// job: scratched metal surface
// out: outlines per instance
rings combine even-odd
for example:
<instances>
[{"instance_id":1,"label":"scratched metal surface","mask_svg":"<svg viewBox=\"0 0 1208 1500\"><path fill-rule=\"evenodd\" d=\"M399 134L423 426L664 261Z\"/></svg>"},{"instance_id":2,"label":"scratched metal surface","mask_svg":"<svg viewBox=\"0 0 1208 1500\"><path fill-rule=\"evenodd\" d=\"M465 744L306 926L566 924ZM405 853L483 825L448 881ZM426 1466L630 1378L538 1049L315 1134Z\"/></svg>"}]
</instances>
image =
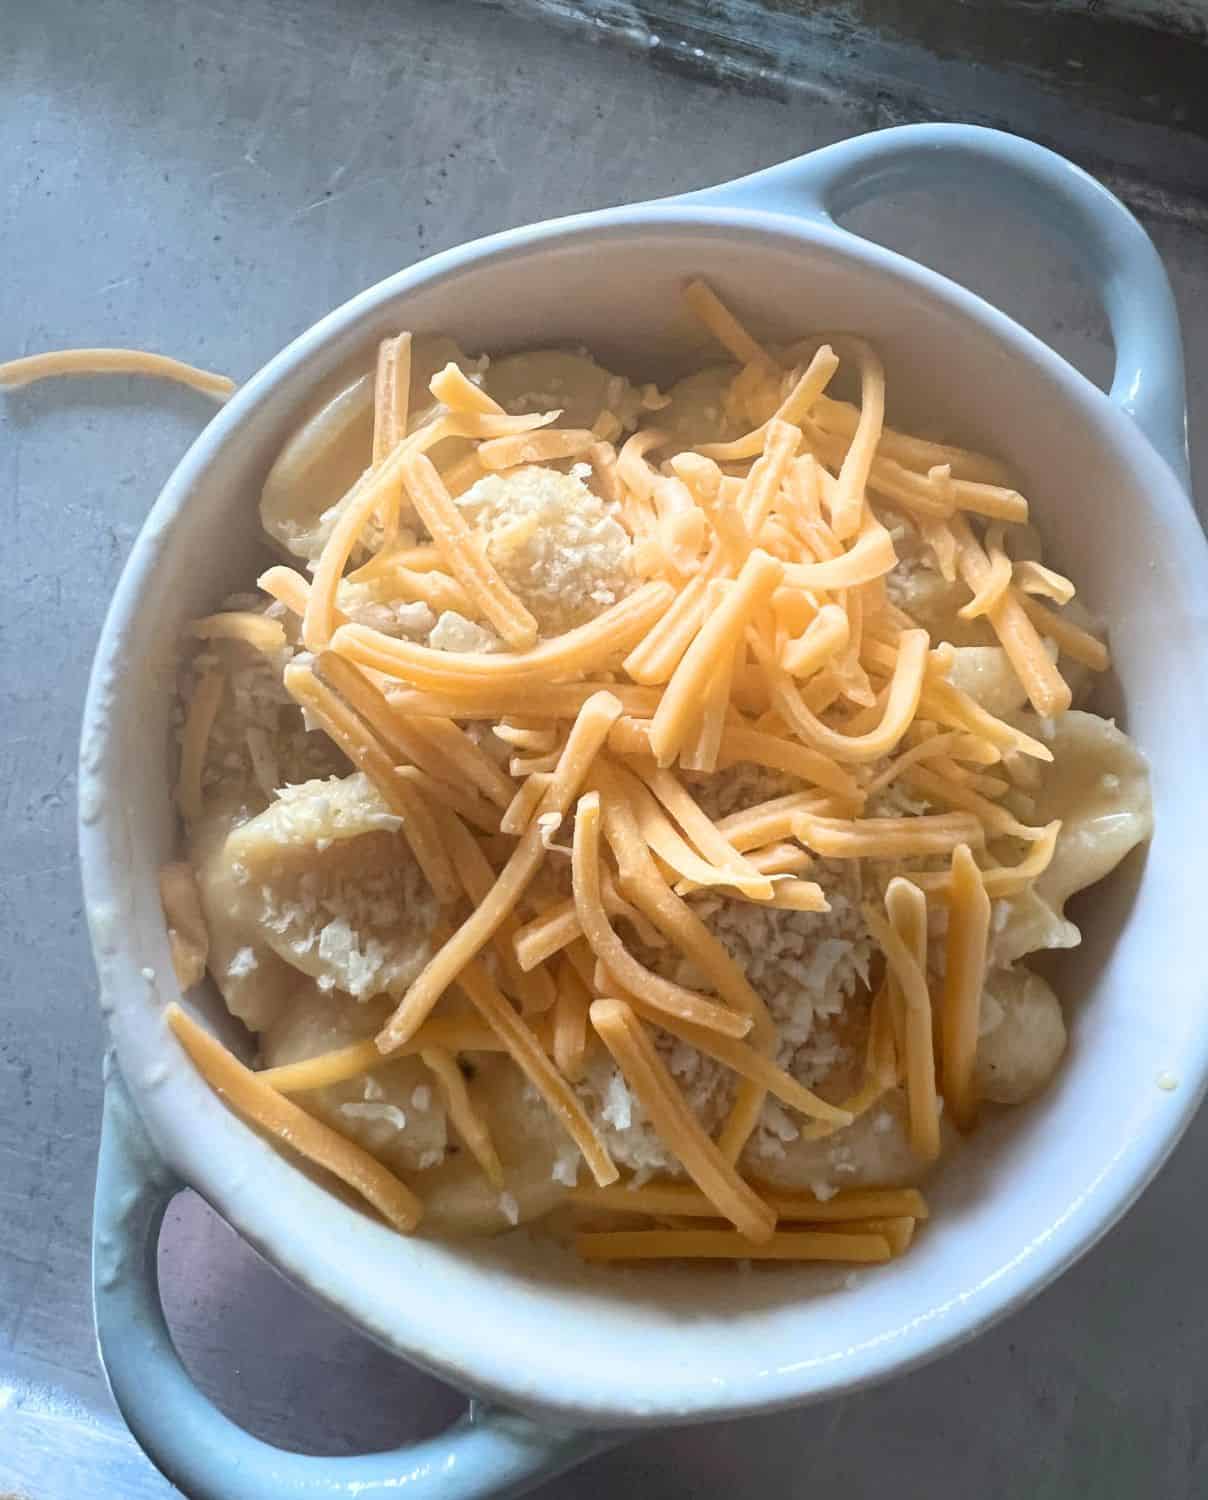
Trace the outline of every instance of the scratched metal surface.
<instances>
[{"instance_id":1,"label":"scratched metal surface","mask_svg":"<svg viewBox=\"0 0 1208 1500\"><path fill-rule=\"evenodd\" d=\"M143 343L243 377L328 307L420 255L501 226L715 181L898 117L902 109L874 92L732 90L498 8L420 0L218 0L169 6L146 0L8 0L0 27L0 348L5 356L70 343ZM153 496L209 409L190 393L114 381L32 389L0 404L0 489L6 569L0 612L0 1282L0 1492L52 1500L82 1492L149 1500L170 1490L130 1443L108 1400L92 1346L87 1289L88 1223L99 1106L102 1039L74 867L74 768L77 719L93 640L120 566ZM1105 1500L1157 1493L1172 1500L1208 1493L1207 1325L1201 1311L1208 1238L1202 1183L1208 1128L1204 1119L1138 1211L1056 1289L975 1347L894 1386L802 1414L645 1437L548 1488L547 1496L612 1496L624 1487L650 1497L894 1492L905 1500L970 1491L990 1500L1093 1494ZM172 1210L162 1252L170 1312L181 1348L205 1390L256 1432L287 1445L337 1453L390 1445L443 1425L458 1398L395 1362L302 1300L192 1199ZM1005 224L991 199L905 201L861 213L859 227L958 276L1009 309L1096 377L1109 366L1102 322L1071 267L1027 227ZM1170 266L1185 317L1196 435L1208 416L1208 234L1169 206L1149 224Z\"/></svg>"},{"instance_id":2,"label":"scratched metal surface","mask_svg":"<svg viewBox=\"0 0 1208 1500\"><path fill-rule=\"evenodd\" d=\"M1141 208L1208 224L1208 0L1193 0L1173 11L1168 0L902 0L589 0L488 0L492 5L581 33L590 12L590 34L634 51L663 76L719 80L735 91L773 98L871 106L884 125L919 119L958 119L1020 132L1073 156Z\"/></svg>"}]
</instances>

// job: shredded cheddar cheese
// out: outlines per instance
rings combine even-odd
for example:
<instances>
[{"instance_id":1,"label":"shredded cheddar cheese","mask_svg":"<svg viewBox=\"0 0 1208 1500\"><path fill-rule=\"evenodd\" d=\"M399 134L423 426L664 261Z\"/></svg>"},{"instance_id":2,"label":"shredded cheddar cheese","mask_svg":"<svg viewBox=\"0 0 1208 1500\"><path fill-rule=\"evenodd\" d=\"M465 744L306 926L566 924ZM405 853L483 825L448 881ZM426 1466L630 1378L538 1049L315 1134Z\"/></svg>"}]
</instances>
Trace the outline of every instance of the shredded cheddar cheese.
<instances>
[{"instance_id":1,"label":"shredded cheddar cheese","mask_svg":"<svg viewBox=\"0 0 1208 1500\"><path fill-rule=\"evenodd\" d=\"M767 1242L774 1232L775 1213L741 1177L718 1150L689 1111L632 1009L621 1001L604 999L593 1002L590 1013L591 1023L613 1055L653 1121L690 1176L715 1205L720 1216L729 1219L748 1242Z\"/></svg>"},{"instance_id":2,"label":"shredded cheddar cheese","mask_svg":"<svg viewBox=\"0 0 1208 1500\"><path fill-rule=\"evenodd\" d=\"M883 366L873 350L861 341L858 348L861 371L861 403L858 421L840 468L831 505L831 528L836 538L842 541L854 535L859 527L865 504L864 494L883 427L885 392L885 378Z\"/></svg>"},{"instance_id":3,"label":"shredded cheddar cheese","mask_svg":"<svg viewBox=\"0 0 1208 1500\"><path fill-rule=\"evenodd\" d=\"M409 1039L422 1023L444 991L507 918L540 867L547 850L541 815L554 815L560 822L620 710L620 702L604 691L593 696L583 706L554 775L543 796L537 820L525 832L503 871L471 916L440 949L408 991L391 1020L377 1040L384 1053Z\"/></svg>"},{"instance_id":4,"label":"shredded cheddar cheese","mask_svg":"<svg viewBox=\"0 0 1208 1500\"><path fill-rule=\"evenodd\" d=\"M1040 561L1026 501L999 460L890 427L886 367L869 343L847 336L782 345L755 336L703 281L688 282L685 305L735 365L691 375L665 395L563 350L470 361L448 340L402 332L379 343L374 370L359 383L355 483L322 507L299 485L297 524L272 534L300 561L261 574L262 606L235 595L189 626L192 689L182 722L177 797L194 856L164 869L163 901L182 987L209 970L237 1015L247 1008L268 1066L253 1073L177 1009L168 1021L202 1073L245 1119L340 1177L401 1231L442 1212L464 1192L494 1229L570 1204L578 1253L589 1262L764 1259L877 1265L906 1253L929 1210L918 1189L825 1183L845 1150L875 1156L878 1135L923 1173L955 1135L977 1125L980 1035L995 1023L994 986L1015 957L1013 922L1063 853L1055 732L1083 674L1110 665L1068 578ZM0 365L0 384L106 364L96 350ZM551 1177L533 1192L513 1141L546 1130ZM177 375L220 393L217 378L123 354L108 366ZM407 1163L404 1183L364 1148L391 1128ZM378 990L383 950L405 929L422 933ZM278 1040L310 1006L315 1013L312 1055ZM256 868L233 860L232 820ZM363 1102L324 1095L361 1081ZM839 368L855 401L831 394Z\"/></svg>"},{"instance_id":5,"label":"shredded cheddar cheese","mask_svg":"<svg viewBox=\"0 0 1208 1500\"><path fill-rule=\"evenodd\" d=\"M658 871L632 803L626 795L626 784L614 767L610 775L608 768L597 772L596 782L604 787L604 832L617 864L620 887L668 941L676 944L708 977L720 996L737 1012L751 1019L751 1036L765 1044L772 1031L766 1007L724 947L686 903L671 890Z\"/></svg>"},{"instance_id":6,"label":"shredded cheddar cheese","mask_svg":"<svg viewBox=\"0 0 1208 1500\"><path fill-rule=\"evenodd\" d=\"M932 1007L926 977L927 916L925 894L909 880L897 876L889 884L885 899L887 921L875 913L869 913L869 926L882 947L889 970L891 1014L895 1007L900 1017L905 1057L905 1070L912 1145L921 1158L930 1160L939 1155L940 1143L932 1032Z\"/></svg>"},{"instance_id":7,"label":"shredded cheddar cheese","mask_svg":"<svg viewBox=\"0 0 1208 1500\"><path fill-rule=\"evenodd\" d=\"M412 1233L422 1216L422 1201L373 1157L327 1127L269 1086L261 1076L249 1069L178 1006L171 1005L166 1020L202 1076L235 1111L248 1121L336 1176L361 1195L390 1224L404 1234Z\"/></svg>"},{"instance_id":8,"label":"shredded cheddar cheese","mask_svg":"<svg viewBox=\"0 0 1208 1500\"><path fill-rule=\"evenodd\" d=\"M588 1043L588 1014L591 1002L591 991L580 977L572 963L567 959L560 967L558 982L558 992L554 1010L552 1053L556 1065L568 1082L575 1083L582 1078L585 1066Z\"/></svg>"},{"instance_id":9,"label":"shredded cheddar cheese","mask_svg":"<svg viewBox=\"0 0 1208 1500\"><path fill-rule=\"evenodd\" d=\"M973 1072L990 924L990 904L981 875L967 846L961 845L953 852L951 864L952 884L949 897L945 976L940 1018L941 1062L944 1091L957 1126L966 1132L975 1124L976 1102Z\"/></svg>"},{"instance_id":10,"label":"shredded cheddar cheese","mask_svg":"<svg viewBox=\"0 0 1208 1500\"><path fill-rule=\"evenodd\" d=\"M651 722L650 744L659 765L669 765L678 753L695 722L695 708L718 658L728 649L733 651L750 615L768 599L783 575L782 564L758 549L747 558L736 580L728 587L719 608L704 622L674 671Z\"/></svg>"},{"instance_id":11,"label":"shredded cheddar cheese","mask_svg":"<svg viewBox=\"0 0 1208 1500\"><path fill-rule=\"evenodd\" d=\"M671 1017L678 1017L729 1036L740 1037L750 1030L751 1018L733 1014L702 995L645 969L629 952L607 919L600 890L599 820L600 800L598 792L590 792L580 799L575 820L573 878L575 904L582 932L597 958L630 991L639 991L648 1005Z\"/></svg>"},{"instance_id":12,"label":"shredded cheddar cheese","mask_svg":"<svg viewBox=\"0 0 1208 1500\"><path fill-rule=\"evenodd\" d=\"M201 677L189 705L181 741L177 801L182 815L188 823L196 821L202 813L204 801L203 776L207 745L224 690L224 677L220 670L211 670Z\"/></svg>"},{"instance_id":13,"label":"shredded cheddar cheese","mask_svg":"<svg viewBox=\"0 0 1208 1500\"><path fill-rule=\"evenodd\" d=\"M696 279L684 286L683 295L685 303L701 322L742 365L754 364L762 370L775 372L777 368L774 360L751 335L705 282Z\"/></svg>"},{"instance_id":14,"label":"shredded cheddar cheese","mask_svg":"<svg viewBox=\"0 0 1208 1500\"><path fill-rule=\"evenodd\" d=\"M196 879L192 869L186 862L181 861L162 866L159 875L160 897L167 925L167 933L174 971L181 991L186 991L204 979L209 951L209 937Z\"/></svg>"},{"instance_id":15,"label":"shredded cheddar cheese","mask_svg":"<svg viewBox=\"0 0 1208 1500\"><path fill-rule=\"evenodd\" d=\"M892 1249L886 1235L868 1232L792 1231L777 1232L757 1244L740 1232L719 1230L676 1230L586 1232L576 1236L575 1249L588 1262L719 1259L842 1262L860 1264L885 1262L891 1258Z\"/></svg>"},{"instance_id":16,"label":"shredded cheddar cheese","mask_svg":"<svg viewBox=\"0 0 1208 1500\"><path fill-rule=\"evenodd\" d=\"M952 523L958 554L958 567L963 578L975 592L975 602L993 595L995 601L985 606L988 617L1037 714L1048 717L1064 712L1071 704L1070 689L1046 653L1031 618L1020 599L1009 587L1010 565L1006 559L1006 584L1001 592L994 596L993 566L963 517L957 516Z\"/></svg>"},{"instance_id":17,"label":"shredded cheddar cheese","mask_svg":"<svg viewBox=\"0 0 1208 1500\"><path fill-rule=\"evenodd\" d=\"M383 340L379 346L375 380L374 421L372 443L372 462L375 467L384 461L406 436L409 407L412 334L404 332L394 338Z\"/></svg>"},{"instance_id":18,"label":"shredded cheddar cheese","mask_svg":"<svg viewBox=\"0 0 1208 1500\"><path fill-rule=\"evenodd\" d=\"M470 695L479 684L487 688L540 686L552 676L593 669L642 633L665 611L675 594L669 585L654 581L631 594L586 625L526 650L507 655L470 652L451 653L389 637L374 629L354 624L339 627L332 648L350 659L423 689ZM514 701L523 706L523 695Z\"/></svg>"},{"instance_id":19,"label":"shredded cheddar cheese","mask_svg":"<svg viewBox=\"0 0 1208 1500\"><path fill-rule=\"evenodd\" d=\"M451 904L458 895L458 884L433 820L419 793L407 781L397 775L388 755L362 719L308 668L294 664L285 670L284 686L298 704L318 722L350 760L373 781L386 802L399 814L405 835L439 902Z\"/></svg>"},{"instance_id":20,"label":"shredded cheddar cheese","mask_svg":"<svg viewBox=\"0 0 1208 1500\"><path fill-rule=\"evenodd\" d=\"M930 1213L922 1193L915 1189L846 1189L823 1200L811 1193L788 1193L762 1188L764 1200L776 1214L778 1223L826 1224L905 1216L917 1220L926 1220ZM711 1218L716 1216L715 1204L693 1184L669 1181L639 1183L627 1182L604 1188L594 1187L577 1188L568 1194L570 1202L581 1208L656 1217L691 1218Z\"/></svg>"},{"instance_id":21,"label":"shredded cheddar cheese","mask_svg":"<svg viewBox=\"0 0 1208 1500\"><path fill-rule=\"evenodd\" d=\"M458 1017L437 1017L424 1024L410 1041L385 1058L372 1040L352 1044L299 1062L283 1064L260 1071L261 1080L281 1094L305 1093L368 1074L396 1057L421 1053L428 1048L454 1052L503 1050L503 1045L494 1031L483 1023Z\"/></svg>"},{"instance_id":22,"label":"shredded cheddar cheese","mask_svg":"<svg viewBox=\"0 0 1208 1500\"><path fill-rule=\"evenodd\" d=\"M479 385L470 380L456 363L449 361L429 382L429 389L432 395L451 410L456 411L498 416L505 415L503 408Z\"/></svg>"},{"instance_id":23,"label":"shredded cheddar cheese","mask_svg":"<svg viewBox=\"0 0 1208 1500\"><path fill-rule=\"evenodd\" d=\"M501 1192L505 1185L503 1168L488 1129L472 1100L465 1080L452 1054L442 1048L428 1047L420 1051L421 1058L436 1080L454 1127L492 1185Z\"/></svg>"},{"instance_id":24,"label":"shredded cheddar cheese","mask_svg":"<svg viewBox=\"0 0 1208 1500\"><path fill-rule=\"evenodd\" d=\"M618 1179L618 1173L578 1099L548 1057L535 1033L515 1012L479 964L473 960L463 965L458 977L458 985L497 1033L507 1050L579 1148L597 1183L603 1187Z\"/></svg>"},{"instance_id":25,"label":"shredded cheddar cheese","mask_svg":"<svg viewBox=\"0 0 1208 1500\"><path fill-rule=\"evenodd\" d=\"M480 612L516 650L525 650L535 644L539 628L534 617L502 580L445 487L430 460L421 453L406 458L400 472L417 513L427 527L450 569Z\"/></svg>"},{"instance_id":26,"label":"shredded cheddar cheese","mask_svg":"<svg viewBox=\"0 0 1208 1500\"><path fill-rule=\"evenodd\" d=\"M1015 563L1013 567L1013 582L1024 594L1038 595L1060 605L1067 605L1075 596L1075 587L1069 579L1035 560L1027 559Z\"/></svg>"},{"instance_id":27,"label":"shredded cheddar cheese","mask_svg":"<svg viewBox=\"0 0 1208 1500\"><path fill-rule=\"evenodd\" d=\"M0 363L0 388L17 388L37 381L65 376L83 376L103 374L132 375L173 380L223 401L236 389L235 382L228 377L212 373L162 355L139 350L116 348L84 348L47 352Z\"/></svg>"},{"instance_id":28,"label":"shredded cheddar cheese","mask_svg":"<svg viewBox=\"0 0 1208 1500\"><path fill-rule=\"evenodd\" d=\"M194 622L191 632L201 640L225 639L241 641L267 654L280 649L285 643L285 631L279 621L266 619L263 615L250 611L236 611L232 610L204 617Z\"/></svg>"}]
</instances>

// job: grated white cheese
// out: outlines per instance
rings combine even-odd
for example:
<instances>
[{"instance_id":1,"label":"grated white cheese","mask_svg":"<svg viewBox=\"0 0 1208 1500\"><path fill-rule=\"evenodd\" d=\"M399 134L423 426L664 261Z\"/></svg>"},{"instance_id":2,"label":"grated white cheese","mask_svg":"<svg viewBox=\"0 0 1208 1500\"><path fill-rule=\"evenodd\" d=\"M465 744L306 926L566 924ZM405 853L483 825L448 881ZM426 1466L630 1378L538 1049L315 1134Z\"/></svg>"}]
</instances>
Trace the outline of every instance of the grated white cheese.
<instances>
[{"instance_id":1,"label":"grated white cheese","mask_svg":"<svg viewBox=\"0 0 1208 1500\"><path fill-rule=\"evenodd\" d=\"M769 1098L765 1103L761 1119L761 1128L772 1133L777 1140L786 1143L794 1141L800 1136L800 1129L787 1112L776 1100Z\"/></svg>"},{"instance_id":2,"label":"grated white cheese","mask_svg":"<svg viewBox=\"0 0 1208 1500\"><path fill-rule=\"evenodd\" d=\"M239 640L209 643L217 649L197 654L183 678L181 698L187 702L202 671L218 665L225 675L224 691L208 742L202 776L203 789L229 806L242 803L247 816L263 808L281 781L303 782L315 776L325 776L347 764L325 735L309 733L300 710L284 690L281 679L282 668L294 654L290 645L267 655ZM176 730L179 740L183 719Z\"/></svg>"},{"instance_id":3,"label":"grated white cheese","mask_svg":"<svg viewBox=\"0 0 1208 1500\"><path fill-rule=\"evenodd\" d=\"M237 979L245 977L255 971L258 966L258 961L254 950L247 945L238 949L231 958L227 967L227 977L231 979Z\"/></svg>"},{"instance_id":4,"label":"grated white cheese","mask_svg":"<svg viewBox=\"0 0 1208 1500\"><path fill-rule=\"evenodd\" d=\"M392 1126L396 1130L401 1131L406 1128L407 1118L404 1112L393 1104L377 1102L356 1103L343 1103L339 1107L341 1114L351 1119L362 1119L370 1121L382 1121Z\"/></svg>"},{"instance_id":5,"label":"grated white cheese","mask_svg":"<svg viewBox=\"0 0 1208 1500\"><path fill-rule=\"evenodd\" d=\"M245 860L260 873L260 923L276 952L314 978L322 990L338 989L360 1001L405 987L428 959L436 903L416 861L397 833L401 820L389 811L371 782L359 773L341 780L315 781L284 789L270 808L231 834ZM300 851L308 854L304 864L296 856Z\"/></svg>"},{"instance_id":6,"label":"grated white cheese","mask_svg":"<svg viewBox=\"0 0 1208 1500\"><path fill-rule=\"evenodd\" d=\"M874 949L863 920L853 861L816 860L809 873L824 889L831 909L825 914L770 909L732 898L706 898L703 918L766 1002L779 1031L777 1061L808 1085L826 1075L837 1061L835 1045L821 1024L838 1018L853 995L867 984L868 968Z\"/></svg>"},{"instance_id":7,"label":"grated white cheese","mask_svg":"<svg viewBox=\"0 0 1208 1500\"><path fill-rule=\"evenodd\" d=\"M420 642L426 640L436 623L436 616L427 602L383 599L372 585L345 581L340 583L337 593L337 602L340 610L356 623L372 628L392 637Z\"/></svg>"},{"instance_id":8,"label":"grated white cheese","mask_svg":"<svg viewBox=\"0 0 1208 1500\"><path fill-rule=\"evenodd\" d=\"M840 1139L833 1144L828 1153L832 1168L836 1173L849 1174L855 1173L859 1168L852 1147Z\"/></svg>"},{"instance_id":9,"label":"grated white cheese","mask_svg":"<svg viewBox=\"0 0 1208 1500\"><path fill-rule=\"evenodd\" d=\"M581 1156L579 1150L572 1145L561 1145L558 1150L551 1171L552 1180L568 1187L576 1187Z\"/></svg>"},{"instance_id":10,"label":"grated white cheese","mask_svg":"<svg viewBox=\"0 0 1208 1500\"><path fill-rule=\"evenodd\" d=\"M543 847L547 851L571 855L573 851L569 845L556 843L556 837L562 825L563 818L559 813L552 811L538 815L536 822Z\"/></svg>"},{"instance_id":11,"label":"grated white cheese","mask_svg":"<svg viewBox=\"0 0 1208 1500\"><path fill-rule=\"evenodd\" d=\"M356 838L371 832L397 832L402 826L402 818L392 812L368 777L358 771L350 776L285 785L277 790L274 803L274 837L286 845L307 846L322 840L333 841Z\"/></svg>"},{"instance_id":12,"label":"grated white cheese","mask_svg":"<svg viewBox=\"0 0 1208 1500\"><path fill-rule=\"evenodd\" d=\"M633 1117L631 1095L619 1072L614 1071L609 1078L601 1118L618 1130L624 1131L630 1127Z\"/></svg>"},{"instance_id":13,"label":"grated white cheese","mask_svg":"<svg viewBox=\"0 0 1208 1500\"><path fill-rule=\"evenodd\" d=\"M499 638L494 632L479 625L454 611L443 611L429 635L428 643L432 648L452 652L491 652L499 646Z\"/></svg>"},{"instance_id":14,"label":"grated white cheese","mask_svg":"<svg viewBox=\"0 0 1208 1500\"><path fill-rule=\"evenodd\" d=\"M478 481L457 500L483 538L489 558L512 589L536 617L543 634L556 635L581 624L625 595L634 583L629 536L616 517L614 508L588 489L581 474L528 465L503 475L490 475Z\"/></svg>"},{"instance_id":15,"label":"grated white cheese","mask_svg":"<svg viewBox=\"0 0 1208 1500\"><path fill-rule=\"evenodd\" d=\"M612 1059L600 1049L590 1057L585 1078L575 1088L614 1161L632 1173L635 1183L656 1175L682 1176L682 1169L643 1114ZM656 1045L663 1046L665 1041L661 1033L656 1033ZM715 1125L721 1118L719 1110L710 1122Z\"/></svg>"},{"instance_id":16,"label":"grated white cheese","mask_svg":"<svg viewBox=\"0 0 1208 1500\"><path fill-rule=\"evenodd\" d=\"M385 946L375 938L363 936L345 916L336 916L320 929L318 936L318 956L322 962L339 971L344 980L343 987L357 999L362 1000L377 992L377 987L386 956Z\"/></svg>"}]
</instances>

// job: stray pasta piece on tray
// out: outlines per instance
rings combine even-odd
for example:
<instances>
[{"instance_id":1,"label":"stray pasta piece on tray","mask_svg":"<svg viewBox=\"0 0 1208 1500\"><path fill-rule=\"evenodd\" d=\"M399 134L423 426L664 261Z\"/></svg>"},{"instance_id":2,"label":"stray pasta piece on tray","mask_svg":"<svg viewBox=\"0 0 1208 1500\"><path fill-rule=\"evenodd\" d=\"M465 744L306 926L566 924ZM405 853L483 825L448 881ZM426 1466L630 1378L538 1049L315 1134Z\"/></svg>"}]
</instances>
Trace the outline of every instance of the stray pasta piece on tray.
<instances>
[{"instance_id":1,"label":"stray pasta piece on tray","mask_svg":"<svg viewBox=\"0 0 1208 1500\"><path fill-rule=\"evenodd\" d=\"M1079 941L1064 904L1150 834L1145 763L1120 729L1085 709L1088 675L1108 667L1108 650L1066 576L1041 561L1025 499L998 458L897 431L885 423L894 385L870 342L757 339L709 286L691 281L685 302L720 346L719 360L660 391L565 350L470 358L450 339L404 330L381 344L375 367L305 420L268 476L260 515L282 562L193 625L182 680L179 792L185 847L162 881L181 987L208 974L255 1038L258 1068L249 1070L178 1007L168 1019L199 1071L240 1116L343 1181L398 1231L472 1236L538 1222L592 1263L694 1260L886 1263L905 1253L929 1209L920 1187L987 1110L1031 1098L1057 1069L1066 1039L1060 1004L1027 955Z\"/></svg>"}]
</instances>

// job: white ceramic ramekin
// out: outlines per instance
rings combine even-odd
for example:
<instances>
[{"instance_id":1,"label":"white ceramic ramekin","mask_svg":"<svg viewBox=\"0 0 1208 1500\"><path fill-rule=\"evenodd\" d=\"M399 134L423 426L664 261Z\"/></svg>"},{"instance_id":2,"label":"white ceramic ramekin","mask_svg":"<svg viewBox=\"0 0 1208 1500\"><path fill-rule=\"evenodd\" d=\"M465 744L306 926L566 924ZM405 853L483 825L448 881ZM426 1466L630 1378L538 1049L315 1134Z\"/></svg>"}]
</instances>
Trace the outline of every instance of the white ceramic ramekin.
<instances>
[{"instance_id":1,"label":"white ceramic ramekin","mask_svg":"<svg viewBox=\"0 0 1208 1500\"><path fill-rule=\"evenodd\" d=\"M163 490L136 544L102 633L86 712L80 786L82 867L103 998L116 1053L98 1192L96 1287L98 1325L114 1391L138 1438L184 1489L214 1497L375 1492L401 1484L447 1496L510 1492L591 1448L571 1431L701 1420L810 1402L902 1372L966 1339L1034 1294L1104 1233L1159 1167L1197 1105L1208 1074L1200 857L1208 838L1203 772L1208 664L1208 557L1188 499L1179 338L1168 285L1149 240L1118 202L1076 168L1021 140L960 126L884 131L682 200L613 210L509 232L430 259L355 298L285 349L208 425ZM398 327L448 332L473 352L572 341L637 374L697 355L704 345L679 311L678 287L689 274L705 275L754 326L780 338L816 330L861 332L883 352L899 420L941 418L949 434L1010 458L1057 559L1110 622L1121 708L1152 765L1157 833L1151 847L1080 908L1087 940L1063 972L1073 1022L1069 1061L1042 1099L985 1127L933 1186L934 1222L907 1257L844 1288L817 1291L817 1276L785 1268L772 1275L665 1269L590 1272L514 1237L462 1247L401 1238L312 1183L225 1110L201 1082L162 1023L174 990L154 875L175 844L170 755L174 652L184 622L254 576L259 482L311 392ZM282 1270L389 1348L469 1391L537 1416L537 1423L496 1415L410 1453L335 1462L276 1454L219 1418L191 1389L168 1344L155 1294L153 1244L164 1202L180 1182L190 1184ZM830 215L887 186L914 186L975 175L1075 239L1104 295L1117 341L1117 379L1109 398L1019 326L950 281L837 228Z\"/></svg>"}]
</instances>

